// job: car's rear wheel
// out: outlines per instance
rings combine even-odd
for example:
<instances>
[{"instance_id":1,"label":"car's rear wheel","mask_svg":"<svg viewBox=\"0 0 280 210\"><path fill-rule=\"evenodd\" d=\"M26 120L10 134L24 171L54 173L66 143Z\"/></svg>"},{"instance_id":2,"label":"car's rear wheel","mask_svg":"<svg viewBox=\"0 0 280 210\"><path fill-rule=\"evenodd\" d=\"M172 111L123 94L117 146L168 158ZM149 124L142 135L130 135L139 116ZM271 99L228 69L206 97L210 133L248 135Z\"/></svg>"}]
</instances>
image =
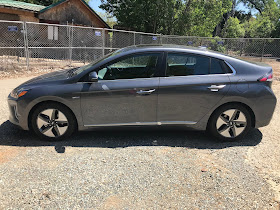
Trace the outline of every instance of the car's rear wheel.
<instances>
[{"instance_id":1,"label":"car's rear wheel","mask_svg":"<svg viewBox=\"0 0 280 210\"><path fill-rule=\"evenodd\" d=\"M245 136L248 132L250 130L252 121L251 116L248 110L243 106L239 104L228 104L217 109L213 114L210 120L208 125L208 129L212 135L218 138L219 139L229 141L234 141L239 139Z\"/></svg>"},{"instance_id":2,"label":"car's rear wheel","mask_svg":"<svg viewBox=\"0 0 280 210\"><path fill-rule=\"evenodd\" d=\"M76 126L76 121L73 115L70 110L66 107L62 105L54 103L46 103L37 107L34 111L31 118L31 123L33 131L40 137L46 139L46 140L55 141L71 135L75 130Z\"/></svg>"}]
</instances>

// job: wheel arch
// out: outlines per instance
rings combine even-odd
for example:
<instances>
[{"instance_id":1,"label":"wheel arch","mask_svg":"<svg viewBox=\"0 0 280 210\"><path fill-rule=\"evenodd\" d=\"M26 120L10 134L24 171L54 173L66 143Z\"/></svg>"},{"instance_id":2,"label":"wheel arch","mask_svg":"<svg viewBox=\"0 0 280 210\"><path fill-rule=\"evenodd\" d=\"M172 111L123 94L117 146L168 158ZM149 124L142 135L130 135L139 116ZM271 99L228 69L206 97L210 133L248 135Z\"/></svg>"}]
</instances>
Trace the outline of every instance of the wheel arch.
<instances>
[{"instance_id":1,"label":"wheel arch","mask_svg":"<svg viewBox=\"0 0 280 210\"><path fill-rule=\"evenodd\" d=\"M254 113L250 106L249 106L246 104L242 102L232 101L233 102L228 102L221 105L216 108L212 113L209 118L207 122L207 128L208 128L210 120L217 110L224 106L235 104L238 104L243 106L247 109L250 114L252 122L250 123L252 123L252 127L254 128L256 123L256 118Z\"/></svg>"},{"instance_id":2,"label":"wheel arch","mask_svg":"<svg viewBox=\"0 0 280 210\"><path fill-rule=\"evenodd\" d=\"M62 106L63 106L69 110L74 117L75 121L76 121L76 125L78 125L77 117L76 116L72 110L65 104L64 103L52 100L45 100L47 101L43 101L39 102L32 107L28 114L28 126L29 130L32 130L31 121L32 115L34 111L35 111L37 107L41 106L42 104L53 103L58 104Z\"/></svg>"}]
</instances>

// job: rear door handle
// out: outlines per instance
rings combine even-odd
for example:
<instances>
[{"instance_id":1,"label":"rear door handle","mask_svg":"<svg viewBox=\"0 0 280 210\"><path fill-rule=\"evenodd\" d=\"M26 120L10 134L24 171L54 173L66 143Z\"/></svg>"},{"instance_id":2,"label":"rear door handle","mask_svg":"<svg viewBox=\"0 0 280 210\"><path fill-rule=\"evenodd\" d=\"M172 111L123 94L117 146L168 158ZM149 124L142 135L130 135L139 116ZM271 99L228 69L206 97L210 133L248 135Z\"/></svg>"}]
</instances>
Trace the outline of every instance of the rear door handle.
<instances>
[{"instance_id":1,"label":"rear door handle","mask_svg":"<svg viewBox=\"0 0 280 210\"><path fill-rule=\"evenodd\" d=\"M226 85L212 85L209 87L207 88L214 92L220 91L219 90L224 88Z\"/></svg>"},{"instance_id":2,"label":"rear door handle","mask_svg":"<svg viewBox=\"0 0 280 210\"><path fill-rule=\"evenodd\" d=\"M146 90L148 91L142 90L140 90L136 92L137 94L142 95L148 95L154 92L156 89L152 89L150 90Z\"/></svg>"}]
</instances>

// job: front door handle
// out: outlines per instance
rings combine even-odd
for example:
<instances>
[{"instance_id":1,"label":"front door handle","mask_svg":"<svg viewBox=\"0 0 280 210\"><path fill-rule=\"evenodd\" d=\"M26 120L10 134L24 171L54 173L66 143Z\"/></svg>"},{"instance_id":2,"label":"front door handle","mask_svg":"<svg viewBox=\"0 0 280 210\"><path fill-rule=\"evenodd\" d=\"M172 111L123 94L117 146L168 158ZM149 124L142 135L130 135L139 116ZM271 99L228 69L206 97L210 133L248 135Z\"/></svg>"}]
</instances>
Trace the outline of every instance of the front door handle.
<instances>
[{"instance_id":1,"label":"front door handle","mask_svg":"<svg viewBox=\"0 0 280 210\"><path fill-rule=\"evenodd\" d=\"M220 91L219 90L224 88L226 85L212 85L209 87L207 88L214 92Z\"/></svg>"},{"instance_id":2,"label":"front door handle","mask_svg":"<svg viewBox=\"0 0 280 210\"><path fill-rule=\"evenodd\" d=\"M142 95L148 95L154 92L156 89L152 89L150 90L146 90L148 91L142 90L140 90L136 92L137 94Z\"/></svg>"}]
</instances>

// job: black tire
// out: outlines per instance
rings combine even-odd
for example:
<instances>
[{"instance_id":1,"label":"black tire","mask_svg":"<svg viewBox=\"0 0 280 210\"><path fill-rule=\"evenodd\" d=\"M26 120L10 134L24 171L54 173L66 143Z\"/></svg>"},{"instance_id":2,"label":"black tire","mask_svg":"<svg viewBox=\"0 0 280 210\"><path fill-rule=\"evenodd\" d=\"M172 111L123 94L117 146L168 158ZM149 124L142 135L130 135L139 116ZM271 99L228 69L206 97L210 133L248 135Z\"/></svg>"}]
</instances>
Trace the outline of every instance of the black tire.
<instances>
[{"instance_id":1,"label":"black tire","mask_svg":"<svg viewBox=\"0 0 280 210\"><path fill-rule=\"evenodd\" d=\"M34 133L39 137L45 140L52 141L57 141L61 140L66 137L69 137L77 128L77 124L76 119L72 112L66 107L60 104L56 103L44 103L36 107L31 116L31 128ZM64 119L66 118L68 122L64 121L59 121L50 123L46 121L45 123L45 120L48 118L44 118L44 123L48 126L43 125L40 130L38 126L38 120L42 120L42 112L46 112L48 110L56 110L54 115L54 119L58 116L57 120L60 120L59 115L63 116L63 120ZM39 131L44 129L47 130L48 133L52 132L51 133L55 136L48 136ZM53 131L55 130L60 130L63 129L62 135L58 135L59 133ZM66 126L67 124L67 128L65 128ZM47 115L44 116L48 117ZM55 134L57 134L57 135L56 137ZM40 113L40 118L39 116Z\"/></svg>"},{"instance_id":2,"label":"black tire","mask_svg":"<svg viewBox=\"0 0 280 210\"><path fill-rule=\"evenodd\" d=\"M240 139L244 137L249 131L252 127L252 119L250 114L246 107L240 104L227 104L215 110L210 119L208 125L207 130L215 137L220 140L225 141L235 141ZM228 115L224 113L229 113L233 111L231 110L236 110L240 111L239 115L237 111L236 117L240 118L239 117L244 119L244 115L246 120L246 124L241 122L245 121L244 120L242 121L237 119L230 122L229 115ZM241 133L235 136L233 135L238 133L236 131L237 130ZM233 113L232 117L236 116ZM236 123L238 122L239 124Z\"/></svg>"}]
</instances>

